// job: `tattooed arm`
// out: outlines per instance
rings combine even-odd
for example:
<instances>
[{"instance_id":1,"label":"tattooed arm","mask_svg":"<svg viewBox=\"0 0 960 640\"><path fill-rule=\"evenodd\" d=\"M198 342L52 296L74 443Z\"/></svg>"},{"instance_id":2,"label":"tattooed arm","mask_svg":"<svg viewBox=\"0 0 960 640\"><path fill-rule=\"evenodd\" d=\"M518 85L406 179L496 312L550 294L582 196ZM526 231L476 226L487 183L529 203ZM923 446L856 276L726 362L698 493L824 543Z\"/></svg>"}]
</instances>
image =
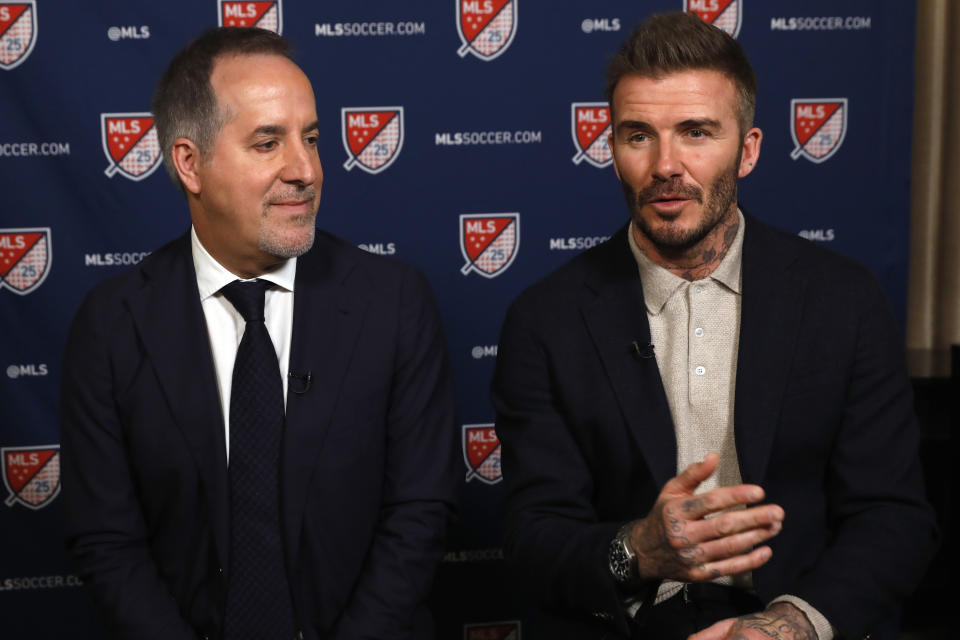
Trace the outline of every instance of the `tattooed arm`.
<instances>
[{"instance_id":1,"label":"tattooed arm","mask_svg":"<svg viewBox=\"0 0 960 640\"><path fill-rule=\"evenodd\" d=\"M801 610L788 602L777 602L767 607L764 611L735 618L723 620L690 637L689 640L817 640L818 636L811 623Z\"/></svg>"}]
</instances>

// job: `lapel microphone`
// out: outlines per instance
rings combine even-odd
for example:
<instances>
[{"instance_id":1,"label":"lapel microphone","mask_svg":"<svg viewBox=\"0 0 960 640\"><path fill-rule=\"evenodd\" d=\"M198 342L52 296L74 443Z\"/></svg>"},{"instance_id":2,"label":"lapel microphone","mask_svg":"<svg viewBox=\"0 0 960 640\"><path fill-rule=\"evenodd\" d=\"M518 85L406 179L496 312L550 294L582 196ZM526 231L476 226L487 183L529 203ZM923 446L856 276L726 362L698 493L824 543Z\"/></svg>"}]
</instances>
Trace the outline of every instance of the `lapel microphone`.
<instances>
[{"instance_id":1,"label":"lapel microphone","mask_svg":"<svg viewBox=\"0 0 960 640\"><path fill-rule=\"evenodd\" d=\"M304 374L295 373L291 371L292 372L288 372L289 385L291 392L301 395L305 393L310 389L312 381L312 372L309 371Z\"/></svg>"},{"instance_id":2,"label":"lapel microphone","mask_svg":"<svg viewBox=\"0 0 960 640\"><path fill-rule=\"evenodd\" d=\"M638 341L634 340L631 344L631 350L634 356L634 357L642 359L650 359L654 358L654 346L651 342L645 345L641 345Z\"/></svg>"}]
</instances>

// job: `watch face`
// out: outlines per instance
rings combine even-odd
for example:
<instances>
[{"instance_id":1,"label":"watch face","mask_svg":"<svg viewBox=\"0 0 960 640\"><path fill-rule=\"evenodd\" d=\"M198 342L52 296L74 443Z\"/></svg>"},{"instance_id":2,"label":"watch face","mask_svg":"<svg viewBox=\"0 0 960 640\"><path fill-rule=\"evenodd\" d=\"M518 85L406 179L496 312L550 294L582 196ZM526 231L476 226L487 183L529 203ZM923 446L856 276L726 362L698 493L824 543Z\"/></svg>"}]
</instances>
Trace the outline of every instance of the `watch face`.
<instances>
[{"instance_id":1,"label":"watch face","mask_svg":"<svg viewBox=\"0 0 960 640\"><path fill-rule=\"evenodd\" d=\"M609 567L611 572L616 580L623 582L629 579L631 575L631 560L623 544L619 539L615 539L611 545L609 553Z\"/></svg>"}]
</instances>

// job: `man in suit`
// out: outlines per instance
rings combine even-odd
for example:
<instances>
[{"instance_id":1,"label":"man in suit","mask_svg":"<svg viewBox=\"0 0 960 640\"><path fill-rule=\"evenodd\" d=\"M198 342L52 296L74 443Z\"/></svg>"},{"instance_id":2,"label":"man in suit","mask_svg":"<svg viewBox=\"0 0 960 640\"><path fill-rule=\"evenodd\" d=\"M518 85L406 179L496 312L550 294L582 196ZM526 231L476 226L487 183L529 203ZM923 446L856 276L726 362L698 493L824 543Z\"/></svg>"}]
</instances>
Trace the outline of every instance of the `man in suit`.
<instances>
[{"instance_id":1,"label":"man in suit","mask_svg":"<svg viewBox=\"0 0 960 640\"><path fill-rule=\"evenodd\" d=\"M579 256L522 294L508 312L500 343L493 389L505 484L505 553L537 603L530 615L530 636L556 638L820 639L860 638L885 628L883 621L918 582L935 546L935 525L923 491L917 456L917 432L900 339L883 293L865 269L794 236L779 232L738 210L735 183L750 173L759 158L762 132L752 125L757 80L738 42L689 14L654 16L636 29L608 69L614 163L632 221L607 242Z\"/></svg>"},{"instance_id":2,"label":"man in suit","mask_svg":"<svg viewBox=\"0 0 960 640\"><path fill-rule=\"evenodd\" d=\"M432 623L423 601L444 546L445 528L457 495L456 446L451 383L438 314L424 278L411 267L364 252L314 228L322 178L317 148L318 126L313 89L278 35L257 29L209 30L174 58L157 87L153 109L167 168L186 196L192 221L192 231L153 253L135 268L98 286L85 300L72 327L64 363L62 437L68 547L114 638L405 639L432 637Z\"/></svg>"}]
</instances>

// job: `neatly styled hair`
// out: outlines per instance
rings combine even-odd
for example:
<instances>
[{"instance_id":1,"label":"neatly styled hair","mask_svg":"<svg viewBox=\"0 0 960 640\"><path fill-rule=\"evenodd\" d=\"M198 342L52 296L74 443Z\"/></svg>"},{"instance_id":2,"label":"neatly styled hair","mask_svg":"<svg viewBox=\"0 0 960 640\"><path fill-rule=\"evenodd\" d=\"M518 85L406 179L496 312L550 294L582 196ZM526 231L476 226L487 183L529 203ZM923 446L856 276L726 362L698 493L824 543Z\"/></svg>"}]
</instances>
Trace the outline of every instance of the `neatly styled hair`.
<instances>
[{"instance_id":1,"label":"neatly styled hair","mask_svg":"<svg viewBox=\"0 0 960 640\"><path fill-rule=\"evenodd\" d=\"M757 86L756 76L740 44L725 32L703 21L694 15L682 12L653 15L634 29L626 42L612 58L607 69L607 98L612 110L614 89L624 76L635 75L657 79L676 72L694 70L713 70L724 74L735 84L738 101L738 119L742 134L753 125Z\"/></svg>"},{"instance_id":2,"label":"neatly styled hair","mask_svg":"<svg viewBox=\"0 0 960 640\"><path fill-rule=\"evenodd\" d=\"M210 151L225 121L210 81L212 70L217 59L229 55L271 54L290 58L290 45L285 39L273 32L257 28L237 27L221 27L207 30L174 57L159 81L152 98L152 111L166 170L175 182L183 188L172 160L172 147L175 140L182 137L189 139L196 144L202 157Z\"/></svg>"}]
</instances>

